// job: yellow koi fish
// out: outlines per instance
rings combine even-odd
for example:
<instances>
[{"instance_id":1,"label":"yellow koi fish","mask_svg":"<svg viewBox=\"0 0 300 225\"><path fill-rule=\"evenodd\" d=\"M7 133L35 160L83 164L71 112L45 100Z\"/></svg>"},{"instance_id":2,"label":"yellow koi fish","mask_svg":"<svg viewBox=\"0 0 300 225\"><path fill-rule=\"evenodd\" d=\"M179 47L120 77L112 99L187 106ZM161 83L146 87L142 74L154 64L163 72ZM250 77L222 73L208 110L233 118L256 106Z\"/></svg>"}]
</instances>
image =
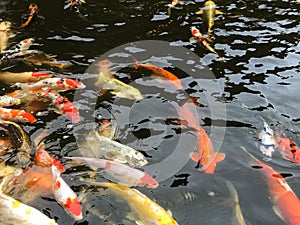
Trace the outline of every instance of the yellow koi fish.
<instances>
[{"instance_id":1,"label":"yellow koi fish","mask_svg":"<svg viewBox=\"0 0 300 225\"><path fill-rule=\"evenodd\" d=\"M132 211L127 217L131 220L135 221L136 224L141 225L178 225L174 218L164 209L157 203L153 201L139 191L135 189L113 183L104 182L102 183L98 183L99 186L108 188L108 191L122 199L127 202Z\"/></svg>"}]
</instances>

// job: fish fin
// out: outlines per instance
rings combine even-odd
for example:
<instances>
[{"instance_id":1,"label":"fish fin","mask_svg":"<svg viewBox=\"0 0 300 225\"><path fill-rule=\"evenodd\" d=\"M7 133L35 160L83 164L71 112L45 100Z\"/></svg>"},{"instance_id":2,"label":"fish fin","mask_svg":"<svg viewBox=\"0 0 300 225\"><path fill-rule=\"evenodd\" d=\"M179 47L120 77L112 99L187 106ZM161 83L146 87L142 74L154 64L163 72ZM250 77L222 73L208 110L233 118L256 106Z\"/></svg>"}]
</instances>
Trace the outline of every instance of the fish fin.
<instances>
[{"instance_id":1,"label":"fish fin","mask_svg":"<svg viewBox=\"0 0 300 225\"><path fill-rule=\"evenodd\" d=\"M166 211L169 216L172 217L172 211L169 209Z\"/></svg>"},{"instance_id":2,"label":"fish fin","mask_svg":"<svg viewBox=\"0 0 300 225\"><path fill-rule=\"evenodd\" d=\"M284 221L284 219L281 213L276 206L273 206L273 209L275 213L280 219Z\"/></svg>"},{"instance_id":3,"label":"fish fin","mask_svg":"<svg viewBox=\"0 0 300 225\"><path fill-rule=\"evenodd\" d=\"M189 155L192 160L198 163L199 162L201 158L198 152L192 152L194 153L190 153L190 155Z\"/></svg>"},{"instance_id":4,"label":"fish fin","mask_svg":"<svg viewBox=\"0 0 300 225\"><path fill-rule=\"evenodd\" d=\"M196 41L195 37L191 37L190 39L189 37L189 42L192 43L197 43L197 39Z\"/></svg>"},{"instance_id":5,"label":"fish fin","mask_svg":"<svg viewBox=\"0 0 300 225\"><path fill-rule=\"evenodd\" d=\"M225 14L219 10L216 9L215 12L216 15Z\"/></svg>"},{"instance_id":6,"label":"fish fin","mask_svg":"<svg viewBox=\"0 0 300 225\"><path fill-rule=\"evenodd\" d=\"M214 160L216 163L220 162L225 159L225 156L227 156L223 153L218 153L215 158Z\"/></svg>"},{"instance_id":7,"label":"fish fin","mask_svg":"<svg viewBox=\"0 0 300 225\"><path fill-rule=\"evenodd\" d=\"M196 14L203 14L203 10L202 9L198 11L197 10Z\"/></svg>"}]
</instances>

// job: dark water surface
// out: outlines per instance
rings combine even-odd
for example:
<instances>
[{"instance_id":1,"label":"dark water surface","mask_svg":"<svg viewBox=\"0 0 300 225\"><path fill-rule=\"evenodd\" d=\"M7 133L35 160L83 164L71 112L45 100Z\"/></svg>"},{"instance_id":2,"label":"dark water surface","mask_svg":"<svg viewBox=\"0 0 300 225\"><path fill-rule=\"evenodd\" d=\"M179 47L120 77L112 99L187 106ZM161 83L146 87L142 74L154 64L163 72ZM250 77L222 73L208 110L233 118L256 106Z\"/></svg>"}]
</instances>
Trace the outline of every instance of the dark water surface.
<instances>
[{"instance_id":1,"label":"dark water surface","mask_svg":"<svg viewBox=\"0 0 300 225\"><path fill-rule=\"evenodd\" d=\"M76 142L73 136L74 131L83 131L82 137L89 128L83 125L92 119L97 121L100 115L105 118L112 118L118 123L117 140L139 150L145 154L151 165L159 162L171 155L182 137L192 141L181 147L188 152L194 151L195 141L192 132L181 130L177 125L165 123L169 119L178 117L175 106L180 106L182 101L191 96L198 97L202 105L197 108L200 124L209 132L216 127L223 128L226 132L223 140L211 137L214 144L221 144L219 151L226 154L225 161L219 162L213 175L206 174L195 168L195 163L190 160L183 164L179 171L162 181L156 190L138 189L170 211L181 225L216 224L237 224L233 214L233 209L221 203L230 197L225 180L230 180L237 190L243 214L249 225L279 225L284 223L274 212L269 197L268 187L260 172L251 167L249 158L239 147L244 146L258 158L262 158L258 148L258 135L261 115L275 130L279 130L300 145L299 137L300 105L299 100L300 42L299 4L295 1L216 1L218 8L225 14L216 16L213 32L214 47L221 56L222 60L198 45L189 43L191 25L204 29L203 21L194 13L203 5L204 1L184 1L168 17L167 8L169 1L101 0L89 0L80 7L82 17L69 10L63 10L64 0L36 1L45 20L36 20L10 40L11 45L29 37L37 39L31 49L37 49L53 55L58 59L70 61L74 65L64 71L55 70L48 67L34 67L20 63L11 63L9 68L1 68L9 71L40 70L52 70L60 76L79 78L84 82L90 82L83 75L91 63L104 53L118 46L136 41L151 40L166 41L193 51L212 72L216 78L202 80L201 73L190 75L174 66L174 60L163 49L151 58L181 78L185 92L174 90L150 79L142 78L151 75L145 70L138 71L126 68L118 73L118 78L140 89L144 98L141 102L115 98L113 95L106 95L94 101L96 94L95 90L85 90L78 95L83 97L74 103L80 105L83 121L75 126L63 115L58 115L53 112L45 112L39 117L36 124L23 126L31 134L36 134L50 124L50 135L46 138L47 149L58 158L67 155L73 155L78 152ZM129 211L126 205L117 201L112 197L104 196L98 189L90 188L87 192L87 199L83 204L84 220L75 223L55 201L53 197L41 198L32 204L56 219L58 224L124 224L124 218ZM267 163L280 173L291 174L286 179L296 195L300 197L300 175L298 166L282 159L280 155L275 153L272 161ZM0 4L1 19L11 21L16 27L21 23L20 15L26 13L29 1L14 1L2 0ZM70 169L62 176L79 195L86 185L78 180L78 171ZM226 116L211 106L208 101L221 102L226 108ZM221 88L218 93L211 93L210 86L217 83ZM72 99L72 93L65 94Z\"/></svg>"}]
</instances>

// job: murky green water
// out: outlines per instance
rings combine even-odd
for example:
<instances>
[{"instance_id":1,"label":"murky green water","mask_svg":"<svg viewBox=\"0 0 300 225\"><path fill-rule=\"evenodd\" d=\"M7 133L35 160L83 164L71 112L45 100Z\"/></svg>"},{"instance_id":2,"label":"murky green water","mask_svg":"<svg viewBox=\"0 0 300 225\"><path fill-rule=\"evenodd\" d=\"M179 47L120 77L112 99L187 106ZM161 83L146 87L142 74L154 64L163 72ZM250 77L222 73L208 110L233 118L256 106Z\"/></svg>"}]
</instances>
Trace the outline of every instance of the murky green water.
<instances>
[{"instance_id":1,"label":"murky green water","mask_svg":"<svg viewBox=\"0 0 300 225\"><path fill-rule=\"evenodd\" d=\"M167 119L179 116L173 106L178 106L189 94L200 99L202 106L197 108L201 124L208 132L217 127L226 128L224 140L216 140L212 135L212 142L221 144L220 152L227 154L225 160L219 163L213 175L205 174L194 167L195 163L190 160L175 174L160 183L156 190L138 189L167 209L171 210L178 223L184 225L209 224L236 224L232 209L221 203L230 197L225 181L230 180L237 189L243 214L249 224L263 225L270 224L285 224L273 211L267 186L259 170L251 169L249 157L239 147L244 146L261 160L262 157L258 149L258 135L261 115L275 129L279 130L300 145L299 136L299 103L298 99L300 58L299 14L300 4L295 1L216 1L218 9L225 13L217 16L213 30L214 47L225 62L198 45L189 43L191 25L203 28L203 21L194 13L203 5L204 1L184 1L168 17L167 8L168 1L125 1L89 0L80 7L82 18L70 10L63 10L64 1L58 0L52 1L36 1L45 20L36 20L10 40L12 44L29 37L33 37L37 40L32 48L54 55L58 59L69 61L74 65L62 72L48 67L34 67L20 63L11 63L1 70L15 71L34 70L50 70L62 76L82 78L84 82L90 82L83 75L90 64L107 51L127 43L145 40L158 40L170 42L174 45L182 46L194 52L213 73L216 78L212 80L202 80L201 73L192 76L175 67L172 59L164 57L168 54L162 50L161 54L153 55L161 64L181 78L185 94L169 89L151 79L143 79L143 76L150 76L146 72L127 69L118 73L120 79L142 90L144 100L138 101L120 100L108 94L94 102L96 90L85 90L79 94L83 97L75 103L81 106L82 123L73 126L67 118L51 112L43 112L36 124L23 126L31 134L36 134L49 125L51 134L46 138L47 149L58 158L67 155L77 154L77 145L73 135L75 131L83 133L90 128L83 125L92 119L97 121L100 115L113 118L118 123L117 140L142 151L147 157L151 165L157 163L171 155L181 137L194 137L183 131L176 132L178 126L166 123ZM95 189L88 189L88 204L83 203L84 220L75 223L55 201L53 197L40 199L32 204L57 220L58 224L121 224L128 211L125 204L116 202L112 197L104 196ZM300 196L299 167L283 159L277 152L269 164L278 172L290 174L286 179L296 195ZM27 11L28 1L5 1L0 2L0 19L10 21L17 27L21 22L20 16ZM78 171L68 170L63 177L79 195L85 185L78 181ZM209 99L226 105L226 118L208 104ZM218 83L222 90L217 93L211 93L210 85ZM181 147L186 150L192 149L192 144ZM99 213L103 217L111 215L107 220L99 219ZM72 92L65 95L72 98Z\"/></svg>"}]
</instances>

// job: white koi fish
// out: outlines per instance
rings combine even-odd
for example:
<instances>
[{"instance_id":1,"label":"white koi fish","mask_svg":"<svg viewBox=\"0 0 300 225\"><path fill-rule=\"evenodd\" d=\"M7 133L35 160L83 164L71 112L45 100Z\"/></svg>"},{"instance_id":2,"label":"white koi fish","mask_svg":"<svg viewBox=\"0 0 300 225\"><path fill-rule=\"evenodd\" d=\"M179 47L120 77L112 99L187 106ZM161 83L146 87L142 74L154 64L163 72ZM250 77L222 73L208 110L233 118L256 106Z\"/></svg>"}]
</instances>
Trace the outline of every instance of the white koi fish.
<instances>
[{"instance_id":1,"label":"white koi fish","mask_svg":"<svg viewBox=\"0 0 300 225\"><path fill-rule=\"evenodd\" d=\"M51 219L44 214L38 210L21 202L10 197L2 193L0 193L0 222L4 223L4 224L37 225L57 225L57 224L54 219Z\"/></svg>"},{"instance_id":2,"label":"white koi fish","mask_svg":"<svg viewBox=\"0 0 300 225\"><path fill-rule=\"evenodd\" d=\"M138 167L146 165L148 162L143 154L136 150L128 146L127 146L103 136L101 136L95 131L90 131L86 138L86 143L82 146L80 146L80 150L85 157L97 157L102 156L106 159L121 163L127 163L131 166Z\"/></svg>"},{"instance_id":3,"label":"white koi fish","mask_svg":"<svg viewBox=\"0 0 300 225\"><path fill-rule=\"evenodd\" d=\"M126 165L111 161L102 159L95 158L73 157L63 157L69 159L73 160L72 164L77 166L86 164L93 168L99 168L104 169L104 171L112 177L117 180L120 185L128 186L132 187L133 186L138 186L151 188L155 188L158 186L158 182L152 177L148 174L140 170L132 168Z\"/></svg>"},{"instance_id":4,"label":"white koi fish","mask_svg":"<svg viewBox=\"0 0 300 225\"><path fill-rule=\"evenodd\" d=\"M259 134L259 139L261 140L260 145L260 150L262 153L264 155L268 157L271 159L272 154L275 150L276 141L274 136L274 132L265 121L263 118L261 118L263 122L263 129Z\"/></svg>"},{"instance_id":5,"label":"white koi fish","mask_svg":"<svg viewBox=\"0 0 300 225\"><path fill-rule=\"evenodd\" d=\"M10 59L12 55L13 55L20 52L24 51L30 48L31 45L33 44L34 40L33 38L27 38L29 39L25 39L20 42L11 48L6 51L4 56L2 57L0 61L2 61L6 59Z\"/></svg>"},{"instance_id":6,"label":"white koi fish","mask_svg":"<svg viewBox=\"0 0 300 225\"><path fill-rule=\"evenodd\" d=\"M75 220L80 220L83 218L82 213L82 208L76 194L61 177L60 175L60 171L58 169L55 165L52 165L51 168L53 179L52 189L56 200Z\"/></svg>"}]
</instances>

